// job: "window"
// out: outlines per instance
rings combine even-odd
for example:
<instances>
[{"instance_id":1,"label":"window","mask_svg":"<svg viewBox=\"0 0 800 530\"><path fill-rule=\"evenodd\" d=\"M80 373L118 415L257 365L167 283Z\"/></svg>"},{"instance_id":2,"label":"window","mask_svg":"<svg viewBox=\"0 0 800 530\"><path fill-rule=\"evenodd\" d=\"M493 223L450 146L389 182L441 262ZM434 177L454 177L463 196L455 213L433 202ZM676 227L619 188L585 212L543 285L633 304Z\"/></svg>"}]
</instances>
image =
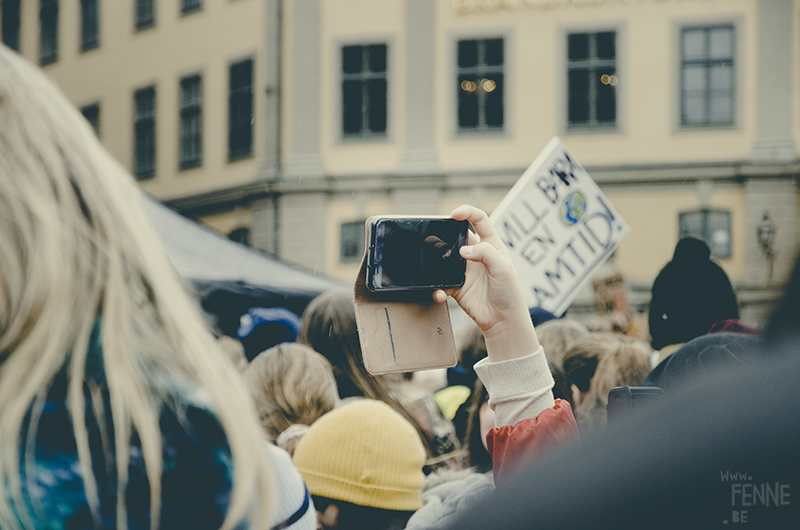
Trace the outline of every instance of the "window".
<instances>
[{"instance_id":1,"label":"window","mask_svg":"<svg viewBox=\"0 0 800 530\"><path fill-rule=\"evenodd\" d=\"M58 0L40 0L40 64L45 65L57 61L58 57L58 15L59 9Z\"/></svg>"},{"instance_id":2,"label":"window","mask_svg":"<svg viewBox=\"0 0 800 530\"><path fill-rule=\"evenodd\" d=\"M734 31L732 26L686 28L681 31L681 124L687 126L704 126L733 125L734 116Z\"/></svg>"},{"instance_id":3,"label":"window","mask_svg":"<svg viewBox=\"0 0 800 530\"><path fill-rule=\"evenodd\" d=\"M504 104L503 100L504 86L503 64L504 60L504 44L501 38L481 40L463 40L458 42L457 56L458 128L463 131L479 131L502 130L504 122Z\"/></svg>"},{"instance_id":4,"label":"window","mask_svg":"<svg viewBox=\"0 0 800 530\"><path fill-rule=\"evenodd\" d=\"M135 0L135 29L138 30L146 29L155 25L155 5L154 7L155 0Z\"/></svg>"},{"instance_id":5,"label":"window","mask_svg":"<svg viewBox=\"0 0 800 530\"><path fill-rule=\"evenodd\" d=\"M182 79L180 83L180 150L179 157L181 169L196 167L202 165L202 79L200 75L194 75Z\"/></svg>"},{"instance_id":6,"label":"window","mask_svg":"<svg viewBox=\"0 0 800 530\"><path fill-rule=\"evenodd\" d=\"M342 47L342 130L344 136L358 136L385 135L387 126L387 46L383 44L361 46L355 45Z\"/></svg>"},{"instance_id":7,"label":"window","mask_svg":"<svg viewBox=\"0 0 800 530\"><path fill-rule=\"evenodd\" d=\"M229 123L228 156L229 160L235 160L251 155L253 139L253 62L251 58L231 65L229 75Z\"/></svg>"},{"instance_id":8,"label":"window","mask_svg":"<svg viewBox=\"0 0 800 530\"><path fill-rule=\"evenodd\" d=\"M0 17L2 24L0 31L2 31L2 42L7 46L15 51L19 51L20 28L20 8L21 0L3 0L0 4Z\"/></svg>"},{"instance_id":9,"label":"window","mask_svg":"<svg viewBox=\"0 0 800 530\"><path fill-rule=\"evenodd\" d=\"M181 14L187 14L196 11L202 10L202 0L181 0Z\"/></svg>"},{"instance_id":10,"label":"window","mask_svg":"<svg viewBox=\"0 0 800 530\"><path fill-rule=\"evenodd\" d=\"M364 251L365 239L365 220L361 221L342 223L340 229L341 233L340 246L340 262L357 262L361 260Z\"/></svg>"},{"instance_id":11,"label":"window","mask_svg":"<svg viewBox=\"0 0 800 530\"><path fill-rule=\"evenodd\" d=\"M81 0L81 50L83 51L99 47L99 28L98 5L98 0Z\"/></svg>"},{"instance_id":12,"label":"window","mask_svg":"<svg viewBox=\"0 0 800 530\"><path fill-rule=\"evenodd\" d=\"M729 258L731 254L731 213L727 211L702 209L694 211L679 213L679 237L681 238L689 236L704 240L709 246L712 256L719 258Z\"/></svg>"},{"instance_id":13,"label":"window","mask_svg":"<svg viewBox=\"0 0 800 530\"><path fill-rule=\"evenodd\" d=\"M99 137L100 133L99 129L100 115L100 108L99 103L89 105L85 106L80 109L83 115L95 131L95 134Z\"/></svg>"},{"instance_id":14,"label":"window","mask_svg":"<svg viewBox=\"0 0 800 530\"><path fill-rule=\"evenodd\" d=\"M569 128L614 126L616 121L616 87L617 82L616 69L615 32L600 32L596 33L578 33L568 35L567 53L568 57L568 77L567 84L568 90L567 119Z\"/></svg>"},{"instance_id":15,"label":"window","mask_svg":"<svg viewBox=\"0 0 800 530\"><path fill-rule=\"evenodd\" d=\"M155 87L150 86L136 91L134 99L134 175L139 179L152 178L155 174L155 157L156 151L155 132Z\"/></svg>"}]
</instances>

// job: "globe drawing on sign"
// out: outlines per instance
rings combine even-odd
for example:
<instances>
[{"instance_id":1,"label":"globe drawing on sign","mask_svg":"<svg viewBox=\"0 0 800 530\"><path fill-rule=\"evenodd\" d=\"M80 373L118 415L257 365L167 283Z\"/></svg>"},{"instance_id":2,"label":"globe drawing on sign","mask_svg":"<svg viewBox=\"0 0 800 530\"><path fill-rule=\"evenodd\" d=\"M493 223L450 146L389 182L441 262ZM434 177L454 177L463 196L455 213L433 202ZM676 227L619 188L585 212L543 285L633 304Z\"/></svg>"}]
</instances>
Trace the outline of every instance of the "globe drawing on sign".
<instances>
[{"instance_id":1,"label":"globe drawing on sign","mask_svg":"<svg viewBox=\"0 0 800 530\"><path fill-rule=\"evenodd\" d=\"M561 220L565 225L569 226L577 223L586 211L586 200L583 194L579 191L575 191L567 196L562 203L559 211Z\"/></svg>"}]
</instances>

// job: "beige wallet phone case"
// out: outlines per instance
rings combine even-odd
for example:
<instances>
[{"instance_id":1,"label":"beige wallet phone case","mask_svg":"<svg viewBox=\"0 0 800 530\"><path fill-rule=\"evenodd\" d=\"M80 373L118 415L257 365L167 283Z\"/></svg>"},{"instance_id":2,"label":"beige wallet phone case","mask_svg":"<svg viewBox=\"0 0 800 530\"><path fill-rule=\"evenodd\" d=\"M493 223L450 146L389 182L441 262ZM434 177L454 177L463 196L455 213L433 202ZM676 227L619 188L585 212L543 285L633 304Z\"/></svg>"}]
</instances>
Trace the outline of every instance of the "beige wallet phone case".
<instances>
[{"instance_id":1,"label":"beige wallet phone case","mask_svg":"<svg viewBox=\"0 0 800 530\"><path fill-rule=\"evenodd\" d=\"M458 363L453 332L447 303L439 304L433 301L431 290L374 292L368 289L366 283L370 219L367 223L367 245L354 288L354 301L363 361L368 372L373 375L451 367Z\"/></svg>"}]
</instances>

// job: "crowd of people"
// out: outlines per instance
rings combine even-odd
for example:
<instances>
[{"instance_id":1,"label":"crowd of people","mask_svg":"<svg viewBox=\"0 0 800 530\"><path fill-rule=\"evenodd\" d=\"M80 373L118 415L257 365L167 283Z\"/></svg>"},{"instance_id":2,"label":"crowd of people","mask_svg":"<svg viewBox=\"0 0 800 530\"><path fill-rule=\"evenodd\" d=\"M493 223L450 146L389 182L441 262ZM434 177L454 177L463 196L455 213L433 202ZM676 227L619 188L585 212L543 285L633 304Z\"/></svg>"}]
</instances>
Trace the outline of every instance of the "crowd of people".
<instances>
[{"instance_id":1,"label":"crowd of people","mask_svg":"<svg viewBox=\"0 0 800 530\"><path fill-rule=\"evenodd\" d=\"M240 340L216 335L169 263L140 206L135 180L105 151L81 115L38 68L0 45L0 493L0 528L71 530L96 528L331 529L407 530L449 528L611 527L626 524L660 528L703 527L741 521L746 504L718 478L726 470L747 472L757 484L793 486L800 470L796 449L800 431L792 403L800 390L800 368L792 356L799 327L800 272L794 271L785 298L765 331L740 322L735 291L703 241L684 238L654 282L649 315L650 342L618 332L591 330L578 321L529 308L507 251L486 212L465 204L450 214L475 228L461 254L468 264L464 286L431 292L437 304L452 298L473 322L460 339L459 362L442 388L418 386L412 374L370 375L362 362L352 291L329 291L312 301L302 315L283 315L280 341L258 324L275 321L270 311L255 309L243 317ZM613 425L607 425L608 396L613 387L660 387L665 398L644 408L632 401L629 415ZM800 523L788 489L779 503L750 509L750 527L766 520L774 529Z\"/></svg>"}]
</instances>

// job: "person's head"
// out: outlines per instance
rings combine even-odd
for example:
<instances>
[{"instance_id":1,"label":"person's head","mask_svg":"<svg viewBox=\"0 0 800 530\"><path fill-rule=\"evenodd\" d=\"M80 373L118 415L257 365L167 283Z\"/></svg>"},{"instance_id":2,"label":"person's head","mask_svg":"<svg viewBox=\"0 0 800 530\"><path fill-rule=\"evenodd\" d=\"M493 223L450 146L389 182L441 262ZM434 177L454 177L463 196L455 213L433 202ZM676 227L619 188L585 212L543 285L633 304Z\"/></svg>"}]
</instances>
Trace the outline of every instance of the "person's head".
<instances>
[{"instance_id":1,"label":"person's head","mask_svg":"<svg viewBox=\"0 0 800 530\"><path fill-rule=\"evenodd\" d=\"M581 430L588 431L606 424L607 414L608 393L612 388L620 386L640 386L650 371L650 350L646 343L623 335L608 333L593 333L578 342L568 351L563 361L564 371L572 389L576 420Z\"/></svg>"},{"instance_id":2,"label":"person's head","mask_svg":"<svg viewBox=\"0 0 800 530\"><path fill-rule=\"evenodd\" d=\"M262 426L271 440L276 440L280 434L293 424L311 425L323 415L333 409L338 403L338 394L330 363L321 355L305 345L294 343L282 343L257 355L244 372L244 378L255 404L257 414Z\"/></svg>"},{"instance_id":3,"label":"person's head","mask_svg":"<svg viewBox=\"0 0 800 530\"><path fill-rule=\"evenodd\" d=\"M306 307L301 318L302 322L298 342L307 345L324 356L331 363L340 397L344 399L352 397L364 397L382 401L388 404L415 426L424 443L429 456L434 457L440 456L435 435L426 431L392 395L390 391L393 378L397 381L397 374L390 374L383 376L373 376L367 372L363 362L356 319L353 295L352 291L342 289L329 291L318 296Z\"/></svg>"},{"instance_id":4,"label":"person's head","mask_svg":"<svg viewBox=\"0 0 800 530\"><path fill-rule=\"evenodd\" d=\"M411 424L385 403L369 399L359 399L343 405L328 413L312 425L297 447L293 457L295 465L302 475L320 513L320 519L324 524L333 517L332 525L341 530L352 528L388 528L399 521L405 522L411 514L422 506L421 494L424 481L423 467L426 459L426 454L419 436ZM368 518L374 526L366 524Z\"/></svg>"},{"instance_id":5,"label":"person's head","mask_svg":"<svg viewBox=\"0 0 800 530\"><path fill-rule=\"evenodd\" d=\"M100 510L92 473L92 449L87 441L84 387L87 382L87 357L93 330L99 329L95 351L102 356L102 370L109 397L109 410L103 410L118 434L114 463L121 489L128 471L129 440L118 437L135 430L140 440L156 511L160 500L162 456L158 409L173 402L153 389L153 382L167 378L204 389L226 435L234 468L229 523L243 519L252 507L253 495L258 492L259 508L267 507L271 485L268 463L252 407L233 366L223 357L196 304L183 289L140 205L142 194L132 177L107 153L84 118L40 70L0 44L0 404L0 482L5 489L0 498L0 527L16 528L27 516L14 511L24 506L18 474L20 463L32 457L33 448L19 442L23 427L35 432L37 414L28 415L32 403L49 389L58 372L66 373L73 434L65 431L64 438L75 437L90 509ZM260 508L258 521L265 522L270 514ZM91 405L104 409L102 399Z\"/></svg>"},{"instance_id":6,"label":"person's head","mask_svg":"<svg viewBox=\"0 0 800 530\"><path fill-rule=\"evenodd\" d=\"M387 391L379 380L369 374L363 364L357 326L352 292L343 289L329 291L318 296L307 306L301 317L302 322L298 342L305 344L321 354L331 363L341 399L355 396L364 396L374 399L383 399Z\"/></svg>"},{"instance_id":7,"label":"person's head","mask_svg":"<svg viewBox=\"0 0 800 530\"><path fill-rule=\"evenodd\" d=\"M649 314L649 331L652 338L651 344L654 349L658 350L668 345L684 343L694 338L707 333L713 324L728 319L739 319L737 299L731 284L724 270L710 258L710 249L705 242L692 238L685 238L680 240L676 246L672 260L664 266L653 283Z\"/></svg>"},{"instance_id":8,"label":"person's head","mask_svg":"<svg viewBox=\"0 0 800 530\"><path fill-rule=\"evenodd\" d=\"M282 343L296 341L300 325L300 318L294 313L285 307L250 307L247 312L240 317L240 324L236 333L243 346L247 360L251 361L261 352Z\"/></svg>"},{"instance_id":9,"label":"person's head","mask_svg":"<svg viewBox=\"0 0 800 530\"><path fill-rule=\"evenodd\" d=\"M535 328L539 342L546 354L556 364L560 366L562 365L564 357L571 347L579 340L589 335L589 331L587 327L576 320L568 318L564 318L546 321Z\"/></svg>"},{"instance_id":10,"label":"person's head","mask_svg":"<svg viewBox=\"0 0 800 530\"><path fill-rule=\"evenodd\" d=\"M245 352L244 348L241 342L231 337L224 335L222 335L217 338L217 342L224 355L234 366L240 373L245 371L249 364Z\"/></svg>"}]
</instances>

